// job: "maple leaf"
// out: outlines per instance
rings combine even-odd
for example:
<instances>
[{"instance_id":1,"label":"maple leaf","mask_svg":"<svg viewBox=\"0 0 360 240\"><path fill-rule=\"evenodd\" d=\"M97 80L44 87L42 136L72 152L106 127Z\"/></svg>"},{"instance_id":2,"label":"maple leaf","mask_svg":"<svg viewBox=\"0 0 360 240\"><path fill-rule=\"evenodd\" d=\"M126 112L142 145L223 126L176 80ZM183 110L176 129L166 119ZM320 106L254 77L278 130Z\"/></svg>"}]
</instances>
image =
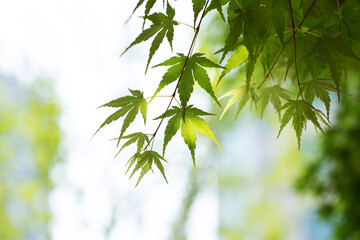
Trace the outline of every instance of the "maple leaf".
<instances>
[{"instance_id":1,"label":"maple leaf","mask_svg":"<svg viewBox=\"0 0 360 240\"><path fill-rule=\"evenodd\" d=\"M94 135L103 127L113 122L126 115L125 119L124 119L119 138L118 139L118 145L125 131L134 120L139 111L140 111L144 120L144 124L146 123L147 103L143 96L143 92L136 90L132 90L128 89L132 95L125 96L111 101L101 106L102 107L108 107L121 108L108 117L101 125L97 130Z\"/></svg>"},{"instance_id":2,"label":"maple leaf","mask_svg":"<svg viewBox=\"0 0 360 240\"><path fill-rule=\"evenodd\" d=\"M193 88L195 81L212 97L219 106L221 106L214 92L211 84L210 79L204 67L209 68L224 68L217 64L206 58L200 53L196 53L189 57L186 64L185 69L183 70L186 59L186 56L178 53L178 56L172 57L164 62L157 65L154 67L163 66L171 66L168 70L163 76L161 81L153 96L153 99L157 93L161 91L164 87L180 78L181 77L178 87L178 92L180 97L181 105L185 108L187 104L193 91Z\"/></svg>"},{"instance_id":3,"label":"maple leaf","mask_svg":"<svg viewBox=\"0 0 360 240\"><path fill-rule=\"evenodd\" d=\"M237 118L240 112L247 102L251 99L251 103L256 103L257 101L257 97L255 93L253 88L246 85L231 90L226 93L219 98L220 99L230 96L233 96L229 100L224 109L220 117L220 121L221 120L230 107L236 103L238 101L239 101L236 114L235 115L235 119Z\"/></svg>"},{"instance_id":4,"label":"maple leaf","mask_svg":"<svg viewBox=\"0 0 360 240\"><path fill-rule=\"evenodd\" d=\"M275 86L265 88L263 92L259 97L261 105L261 118L262 116L264 111L269 102L271 102L274 108L279 115L279 119L282 116L280 115L281 109L281 98L286 100L290 100L290 98L286 90L282 88L278 85L273 85Z\"/></svg>"},{"instance_id":5,"label":"maple leaf","mask_svg":"<svg viewBox=\"0 0 360 240\"><path fill-rule=\"evenodd\" d=\"M327 119L329 119L330 105L331 100L329 96L329 91L333 92L337 92L338 91L335 85L331 84L328 79L323 79L317 78L319 79L314 79L302 83L303 87L304 95L305 99L311 104L313 103L315 96L319 98L324 104L326 108L327 114Z\"/></svg>"},{"instance_id":6,"label":"maple leaf","mask_svg":"<svg viewBox=\"0 0 360 240\"><path fill-rule=\"evenodd\" d=\"M155 163L155 164L161 173L165 181L168 183L167 179L165 175L164 169L162 164L161 161L166 161L163 157L156 152L151 150L147 150L142 153L136 152L128 161L127 165L129 165L127 170L125 174L129 171L132 166L135 165L135 166L129 178L129 179L140 169L142 170L141 171L137 182L135 186L136 188L145 174L151 169L152 169L152 164Z\"/></svg>"},{"instance_id":7,"label":"maple leaf","mask_svg":"<svg viewBox=\"0 0 360 240\"><path fill-rule=\"evenodd\" d=\"M318 40L312 49L310 53L310 58L312 63L313 63L311 67L313 78L317 78L323 70L327 64L329 68L331 76L335 84L338 96L340 100L340 85L341 77L345 67L342 63L343 56L351 57L356 60L360 61L360 59L353 51L349 45L345 42L338 36L335 38L327 36L325 32L323 37Z\"/></svg>"},{"instance_id":8,"label":"maple leaf","mask_svg":"<svg viewBox=\"0 0 360 240\"><path fill-rule=\"evenodd\" d=\"M121 137L121 139L129 139L126 143L125 142L119 151L115 156L115 157L125 148L137 142L137 151L138 153L141 152L141 151L144 146L144 142L149 143L149 139L148 135L145 134L140 132L138 132L124 136ZM117 138L113 140L118 140L118 138Z\"/></svg>"},{"instance_id":9,"label":"maple leaf","mask_svg":"<svg viewBox=\"0 0 360 240\"><path fill-rule=\"evenodd\" d=\"M175 134L181 129L181 134L191 153L194 165L195 167L195 152L197 136L196 135L196 131L208 137L216 143L220 149L222 149L209 127L205 120L198 116L214 115L203 111L190 105L184 109L175 106L167 112L165 116L163 114L154 119L160 119L164 117L171 117L168 122L166 127L165 132L163 147L163 156L165 153L166 147Z\"/></svg>"},{"instance_id":10,"label":"maple leaf","mask_svg":"<svg viewBox=\"0 0 360 240\"><path fill-rule=\"evenodd\" d=\"M302 132L306 124L307 120L310 120L316 128L323 132L323 131L318 121L317 115L320 113L324 115L321 111L315 108L309 103L303 100L290 100L280 109L285 111L281 120L281 124L279 132L277 137L279 137L283 129L288 123L293 118L292 125L296 133L298 141L298 147L300 150L300 144Z\"/></svg>"},{"instance_id":11,"label":"maple leaf","mask_svg":"<svg viewBox=\"0 0 360 240\"><path fill-rule=\"evenodd\" d=\"M264 38L269 24L268 17L269 13L266 7L266 3L259 1L250 2L246 1L243 4L241 1L233 0L229 2L228 11L228 17L229 33L226 39L225 43L224 50L221 60L222 61L227 53L232 50L238 41L241 33L243 37L243 42L249 52L249 56L253 55L253 53L255 46L260 40Z\"/></svg>"},{"instance_id":12,"label":"maple leaf","mask_svg":"<svg viewBox=\"0 0 360 240\"><path fill-rule=\"evenodd\" d=\"M145 72L147 72L150 62L153 56L158 49L163 40L166 36L169 43L172 49L172 45L174 33L174 25L178 25L178 22L174 21L173 18L175 14L175 10L167 3L167 9L166 11L167 15L160 13L154 13L150 15L145 15L144 18L149 20L153 23L149 28L144 30L125 50L121 55L125 54L129 49L135 45L147 40L157 34L154 39L151 45L149 53L149 57L147 63Z\"/></svg>"}]
</instances>

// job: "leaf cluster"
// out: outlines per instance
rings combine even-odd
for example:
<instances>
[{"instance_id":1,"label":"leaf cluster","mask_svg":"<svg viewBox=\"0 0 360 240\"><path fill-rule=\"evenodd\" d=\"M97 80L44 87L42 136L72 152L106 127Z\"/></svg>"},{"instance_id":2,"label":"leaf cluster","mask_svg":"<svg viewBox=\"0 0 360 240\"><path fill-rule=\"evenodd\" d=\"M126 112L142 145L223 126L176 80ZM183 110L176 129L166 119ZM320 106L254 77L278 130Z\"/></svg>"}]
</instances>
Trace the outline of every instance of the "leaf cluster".
<instances>
[{"instance_id":1,"label":"leaf cluster","mask_svg":"<svg viewBox=\"0 0 360 240\"><path fill-rule=\"evenodd\" d=\"M128 139L119 152L129 145L137 143L137 151L129 162L130 167L135 166L132 174L141 169L139 180L150 170L153 161L166 179L160 160L164 160L165 149L179 129L184 142L188 147L195 166L196 132L203 134L220 146L203 117L211 114L197 108L191 102L195 84L199 85L212 99L221 108L220 100L229 97L220 117L222 119L232 106L237 105L235 119L249 102L251 111L254 107L261 117L270 102L280 121L279 135L291 120L300 147L302 133L308 121L323 133L323 125L329 125L332 92L337 93L340 102L340 95L344 93L341 89L342 84L347 77L347 60L360 61L355 49L360 45L360 13L358 0L337 1L295 0L286 1L264 0L192 0L193 24L190 30L194 32L193 40L189 44L188 54L178 53L154 67L169 67L161 78L149 104L168 85L174 85L174 92L169 97L169 105L156 120L160 120L158 126L152 134L134 133L124 136L126 130L140 111L146 124L147 102L139 90L130 90L131 94L112 101L102 106L119 108L116 112L109 116L97 131L106 125L123 117L123 123L118 141ZM159 48L165 37L173 50L173 42L175 26L182 23L173 19L177 11L167 1L162 0L164 12L151 12L157 0L139 0L134 8L133 13L141 6L145 4L144 25L150 23L125 50L123 54L136 45L153 38L145 70L146 72L154 55ZM215 42L213 36L206 36L209 45L224 46L210 57L195 51L195 45L203 19L214 9L218 15L215 21L221 21L225 33L221 43ZM162 124L168 119L164 134L162 156L153 150L153 144ZM209 76L208 67L219 71L214 85ZM326 114L313 106L317 98L325 105ZM235 87L225 89L222 97L217 98L216 93L223 85ZM226 59L225 66L220 65ZM179 106L173 106L176 101Z\"/></svg>"}]
</instances>

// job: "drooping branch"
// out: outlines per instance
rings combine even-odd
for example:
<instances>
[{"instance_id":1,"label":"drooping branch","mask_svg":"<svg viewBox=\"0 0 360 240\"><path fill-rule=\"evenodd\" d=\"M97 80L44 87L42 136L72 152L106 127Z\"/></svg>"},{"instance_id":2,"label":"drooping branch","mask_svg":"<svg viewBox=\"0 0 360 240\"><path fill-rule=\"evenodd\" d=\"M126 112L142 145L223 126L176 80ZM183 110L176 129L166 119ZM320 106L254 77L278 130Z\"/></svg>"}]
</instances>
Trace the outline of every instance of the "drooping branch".
<instances>
[{"instance_id":1,"label":"drooping branch","mask_svg":"<svg viewBox=\"0 0 360 240\"><path fill-rule=\"evenodd\" d=\"M164 120L166 115L169 110L173 100L174 100L177 91L184 72L189 59L190 58L194 48L198 34L199 34L201 24L204 17L210 0L207 0L206 4L205 5L197 27L195 28L195 32L192 41L187 55L180 75L175 88L165 112L164 113L159 124L156 129L151 138L147 144L144 149L147 149L150 144L154 139L158 132Z\"/></svg>"}]
</instances>

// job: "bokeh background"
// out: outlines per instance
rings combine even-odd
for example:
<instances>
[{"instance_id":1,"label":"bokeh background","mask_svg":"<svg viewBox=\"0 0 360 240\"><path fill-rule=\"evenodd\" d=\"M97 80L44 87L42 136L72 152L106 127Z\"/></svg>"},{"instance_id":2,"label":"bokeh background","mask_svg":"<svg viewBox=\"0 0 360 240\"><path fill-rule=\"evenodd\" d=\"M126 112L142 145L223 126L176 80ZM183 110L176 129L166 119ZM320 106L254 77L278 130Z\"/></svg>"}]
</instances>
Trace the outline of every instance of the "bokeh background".
<instances>
[{"instance_id":1,"label":"bokeh background","mask_svg":"<svg viewBox=\"0 0 360 240\"><path fill-rule=\"evenodd\" d=\"M234 113L230 113L221 121L216 117L207 119L224 150L219 150L214 143L200 136L197 150L197 168L193 168L190 154L178 135L169 145L166 156L169 161L164 167L170 184L165 183L159 173L146 175L138 187L134 188L137 179L127 180L125 164L132 152L131 147L115 158L117 144L110 140L118 135L120 124L109 125L92 139L93 133L111 112L107 109L95 109L106 102L128 93L128 88L145 90L145 96L151 96L165 69L150 69L146 76L144 73L149 43L136 46L121 58L120 54L141 31L142 21L136 14L128 21L136 2L112 0L62 0L14 0L0 2L0 240L41 240L45 239L64 240L115 240L207 239L326 240L335 235L340 239L360 239L359 227L360 151L359 64L349 61L349 76L344 89L353 96L345 98L339 105L333 95L332 121L333 127L325 136L318 135L310 125L303 137L302 148L299 152L295 135L289 126L277 140L276 138L279 126L277 114L266 113L262 119L247 106L237 120L233 119ZM206 20L196 48L209 53L210 41L223 41L222 28L213 21L217 16L211 15ZM193 32L181 24L175 31L174 52L186 52L190 44ZM178 1L173 3L177 11L176 19L192 24L191 1ZM200 91L191 100L208 111L217 113L221 111ZM172 54L169 46L164 43L152 62L157 63L167 58ZM166 101L160 99L150 105L151 119L163 111ZM232 74L225 88L231 85L237 74ZM155 147L161 148L161 138L155 142ZM148 129L156 128L156 123L150 123ZM140 120L133 128L141 128Z\"/></svg>"}]
</instances>

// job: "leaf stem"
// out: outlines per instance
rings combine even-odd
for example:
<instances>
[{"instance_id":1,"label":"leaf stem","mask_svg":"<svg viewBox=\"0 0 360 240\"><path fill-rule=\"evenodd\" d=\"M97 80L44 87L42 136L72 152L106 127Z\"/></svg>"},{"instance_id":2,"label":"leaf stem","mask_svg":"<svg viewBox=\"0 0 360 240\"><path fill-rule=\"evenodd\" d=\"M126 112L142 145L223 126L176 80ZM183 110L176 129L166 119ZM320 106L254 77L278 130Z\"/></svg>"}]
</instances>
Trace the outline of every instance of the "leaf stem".
<instances>
[{"instance_id":1,"label":"leaf stem","mask_svg":"<svg viewBox=\"0 0 360 240\"><path fill-rule=\"evenodd\" d=\"M301 27L311 10L315 4L317 0L314 0L312 4L309 8L299 25L295 30L292 35L286 42L279 53L269 71L264 78L264 79L260 85L259 84L258 89L264 84L270 75L272 71L286 47L297 32Z\"/></svg>"},{"instance_id":2,"label":"leaf stem","mask_svg":"<svg viewBox=\"0 0 360 240\"><path fill-rule=\"evenodd\" d=\"M174 20L174 21L178 23L189 27L194 30L196 30L194 27L186 23L180 21Z\"/></svg>"},{"instance_id":3,"label":"leaf stem","mask_svg":"<svg viewBox=\"0 0 360 240\"><path fill-rule=\"evenodd\" d=\"M178 105L181 107L181 105L179 101L175 98L174 98Z\"/></svg>"},{"instance_id":4,"label":"leaf stem","mask_svg":"<svg viewBox=\"0 0 360 240\"><path fill-rule=\"evenodd\" d=\"M146 99L158 97L159 98L165 98L172 97L172 95L155 95L157 96L153 96L144 98L146 101Z\"/></svg>"},{"instance_id":5,"label":"leaf stem","mask_svg":"<svg viewBox=\"0 0 360 240\"><path fill-rule=\"evenodd\" d=\"M175 88L165 112L164 113L158 126L155 131L150 140L144 149L146 149L154 139L164 120L167 112L169 111L171 104L174 99L177 101L175 98L178 87L181 79L184 73L186 66L191 55L193 51L196 41L200 28L202 21L205 16L206 11L210 0L207 0L197 27L196 26L194 36L193 38L190 47L189 51L186 58L180 75Z\"/></svg>"},{"instance_id":6,"label":"leaf stem","mask_svg":"<svg viewBox=\"0 0 360 240\"><path fill-rule=\"evenodd\" d=\"M319 38L323 38L323 36L316 34L316 33L305 30L298 28L295 29L295 30L303 33L315 36ZM284 32L294 31L292 29L292 28L285 28L288 30Z\"/></svg>"},{"instance_id":7,"label":"leaf stem","mask_svg":"<svg viewBox=\"0 0 360 240\"><path fill-rule=\"evenodd\" d=\"M294 46L294 64L296 77L298 86L299 92L301 96L302 100L304 100L304 99L301 88L300 83L299 76L298 76L297 59L296 38L295 34L296 34L295 30L295 26L294 22L293 13L292 7L291 0L289 0L289 5L291 17L292 23L293 38Z\"/></svg>"}]
</instances>

